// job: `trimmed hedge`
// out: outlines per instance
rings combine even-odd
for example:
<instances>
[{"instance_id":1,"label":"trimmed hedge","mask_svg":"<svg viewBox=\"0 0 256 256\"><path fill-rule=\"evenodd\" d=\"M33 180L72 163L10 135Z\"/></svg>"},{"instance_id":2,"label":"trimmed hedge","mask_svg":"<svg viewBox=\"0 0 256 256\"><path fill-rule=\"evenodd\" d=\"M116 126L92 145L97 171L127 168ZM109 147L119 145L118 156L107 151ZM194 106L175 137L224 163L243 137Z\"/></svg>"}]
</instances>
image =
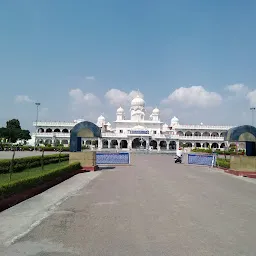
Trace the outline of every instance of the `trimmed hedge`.
<instances>
[{"instance_id":1,"label":"trimmed hedge","mask_svg":"<svg viewBox=\"0 0 256 256\"><path fill-rule=\"evenodd\" d=\"M60 177L65 174L67 174L70 172L75 171L81 169L81 166L79 162L77 163L73 163L64 167L60 167L52 170L46 173L39 173L33 177L29 177L21 180L11 182L7 184L0 187L0 200L13 195L16 194L20 193L28 189L30 189L44 184L55 179Z\"/></svg>"},{"instance_id":2,"label":"trimmed hedge","mask_svg":"<svg viewBox=\"0 0 256 256\"><path fill-rule=\"evenodd\" d=\"M229 169L230 167L230 160L228 159L217 158L217 162L216 162L218 167L221 167Z\"/></svg>"},{"instance_id":3,"label":"trimmed hedge","mask_svg":"<svg viewBox=\"0 0 256 256\"><path fill-rule=\"evenodd\" d=\"M30 157L18 158L14 159L13 168L13 172L20 172L26 169L37 167L41 166L41 162L42 156L34 156ZM68 161L69 159L69 154L54 154L50 155L44 155L43 160L45 165L53 163L58 163L59 161L63 162L64 161ZM4 160L0 160L0 173L8 173L10 168L11 160L12 159L2 159Z\"/></svg>"}]
</instances>

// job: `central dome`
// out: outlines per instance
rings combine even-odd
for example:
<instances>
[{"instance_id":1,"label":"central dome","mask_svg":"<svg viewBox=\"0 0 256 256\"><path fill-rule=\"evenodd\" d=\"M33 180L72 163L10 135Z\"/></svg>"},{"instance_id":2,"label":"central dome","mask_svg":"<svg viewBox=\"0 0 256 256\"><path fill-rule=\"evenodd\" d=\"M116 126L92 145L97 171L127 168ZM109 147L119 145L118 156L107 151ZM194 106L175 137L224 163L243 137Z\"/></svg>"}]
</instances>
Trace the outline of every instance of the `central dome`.
<instances>
[{"instance_id":1,"label":"central dome","mask_svg":"<svg viewBox=\"0 0 256 256\"><path fill-rule=\"evenodd\" d=\"M145 102L138 94L131 102L131 106L133 107L138 106L144 107L145 106Z\"/></svg>"}]
</instances>

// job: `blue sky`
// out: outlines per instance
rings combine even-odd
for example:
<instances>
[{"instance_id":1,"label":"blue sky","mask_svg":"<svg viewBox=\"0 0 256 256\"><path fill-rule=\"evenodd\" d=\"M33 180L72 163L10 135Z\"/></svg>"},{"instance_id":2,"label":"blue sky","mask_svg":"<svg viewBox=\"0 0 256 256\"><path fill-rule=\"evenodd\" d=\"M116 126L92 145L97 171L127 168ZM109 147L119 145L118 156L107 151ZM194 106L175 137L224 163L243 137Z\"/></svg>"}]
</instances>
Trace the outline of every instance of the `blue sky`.
<instances>
[{"instance_id":1,"label":"blue sky","mask_svg":"<svg viewBox=\"0 0 256 256\"><path fill-rule=\"evenodd\" d=\"M2 89L0 115L0 125L4 125L6 120L18 117L24 127L31 128L31 124L35 117L35 107L32 101L38 101L42 103L40 119L49 120L72 120L76 118L96 119L103 112L110 121L114 120L116 107L126 92L128 99L130 91L138 89L143 93L149 112L155 105L161 109L163 121L167 121L174 115L178 116L181 123L238 124L251 122L250 105L256 104L256 47L256 1L219 0L215 1L180 0L174 1L133 0L129 1L119 0L68 1L64 0L25 1L13 1L1 0L0 6L0 84ZM112 89L117 89L114 94L107 92Z\"/></svg>"}]
</instances>

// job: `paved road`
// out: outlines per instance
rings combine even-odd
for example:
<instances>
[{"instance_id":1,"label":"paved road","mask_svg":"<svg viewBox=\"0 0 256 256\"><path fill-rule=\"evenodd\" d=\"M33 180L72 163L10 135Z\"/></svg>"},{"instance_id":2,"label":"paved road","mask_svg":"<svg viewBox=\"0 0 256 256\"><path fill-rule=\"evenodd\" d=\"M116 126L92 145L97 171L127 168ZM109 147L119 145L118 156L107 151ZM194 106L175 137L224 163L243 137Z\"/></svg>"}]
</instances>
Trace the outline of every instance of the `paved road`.
<instances>
[{"instance_id":1,"label":"paved road","mask_svg":"<svg viewBox=\"0 0 256 256\"><path fill-rule=\"evenodd\" d=\"M78 255L91 256L120 256L124 255L171 256L206 256L211 255L232 256L243 255L250 256L255 255L256 249L255 237L256 233L256 181L243 178L239 178L208 168L183 165L174 165L171 156L161 155L134 155L133 160L133 166L116 168L111 170L105 170L85 187L57 207L49 217L45 219L31 231L8 248L3 255L70 256Z\"/></svg>"}]
</instances>

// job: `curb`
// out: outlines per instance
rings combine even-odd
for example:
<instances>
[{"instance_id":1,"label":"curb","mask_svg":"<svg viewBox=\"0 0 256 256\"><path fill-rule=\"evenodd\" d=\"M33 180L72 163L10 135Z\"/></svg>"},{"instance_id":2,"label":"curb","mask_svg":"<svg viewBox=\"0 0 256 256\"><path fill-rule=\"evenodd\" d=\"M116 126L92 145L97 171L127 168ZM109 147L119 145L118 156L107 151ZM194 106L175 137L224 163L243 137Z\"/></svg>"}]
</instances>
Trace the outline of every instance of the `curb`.
<instances>
[{"instance_id":1,"label":"curb","mask_svg":"<svg viewBox=\"0 0 256 256\"><path fill-rule=\"evenodd\" d=\"M256 179L256 170L255 172L241 171L232 170L227 168L221 167L215 167L218 169L224 170L225 173L231 174L236 176L245 177L252 178Z\"/></svg>"}]
</instances>

